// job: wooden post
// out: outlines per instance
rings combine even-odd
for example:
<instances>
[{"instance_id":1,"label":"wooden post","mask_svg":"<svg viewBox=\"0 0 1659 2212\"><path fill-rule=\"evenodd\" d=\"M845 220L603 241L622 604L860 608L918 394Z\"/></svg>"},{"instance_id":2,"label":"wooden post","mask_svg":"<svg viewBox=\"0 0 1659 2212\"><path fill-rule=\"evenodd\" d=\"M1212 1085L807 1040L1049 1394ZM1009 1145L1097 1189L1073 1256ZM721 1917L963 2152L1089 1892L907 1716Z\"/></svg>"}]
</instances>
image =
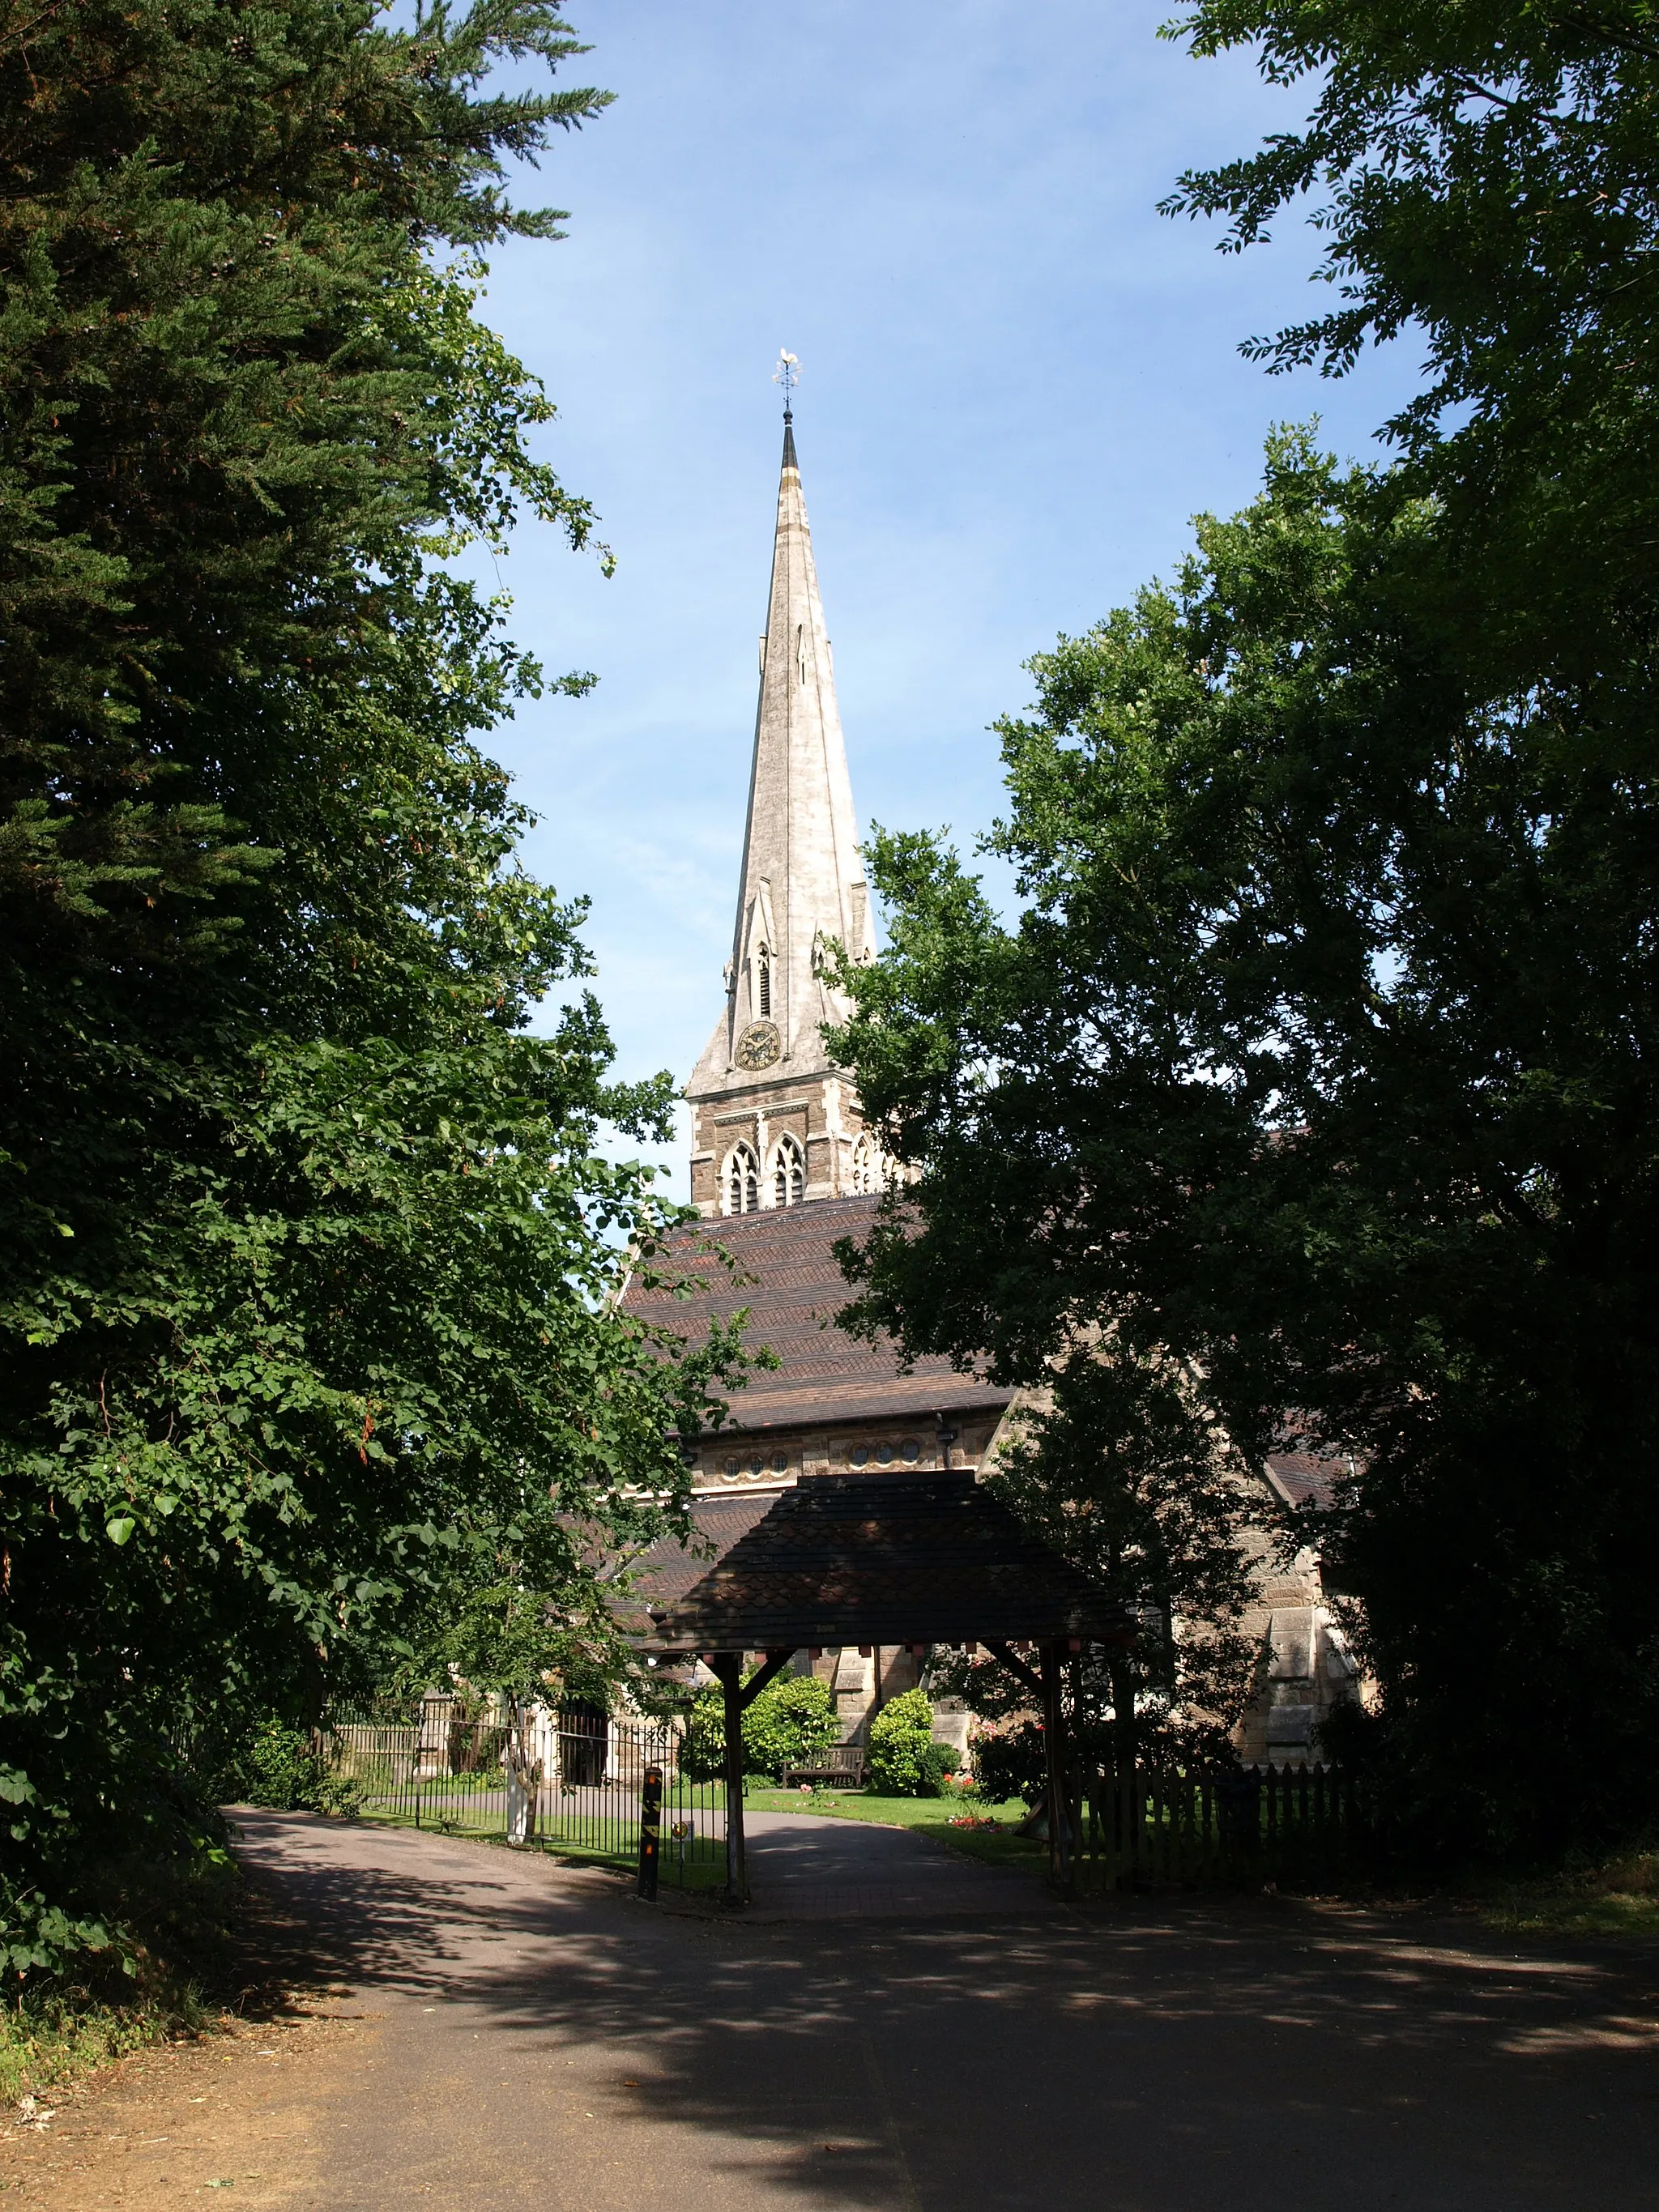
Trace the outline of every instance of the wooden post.
<instances>
[{"instance_id":1,"label":"wooden post","mask_svg":"<svg viewBox=\"0 0 1659 2212\"><path fill-rule=\"evenodd\" d=\"M1057 1642L1040 1646L1040 1662L1043 1693L1050 1878L1056 1887L1069 1893L1073 1886L1072 1845L1060 1686L1064 1644Z\"/></svg>"},{"instance_id":2,"label":"wooden post","mask_svg":"<svg viewBox=\"0 0 1659 2212\"><path fill-rule=\"evenodd\" d=\"M659 1896L659 1862L663 1784L663 1773L660 1765L653 1762L645 1767L642 1782L637 1884L637 1895L653 1902Z\"/></svg>"},{"instance_id":3,"label":"wooden post","mask_svg":"<svg viewBox=\"0 0 1659 2212\"><path fill-rule=\"evenodd\" d=\"M726 1902L738 1907L748 1902L744 1830L742 1715L742 1652L724 1652L713 1655L712 1665L723 1690L726 1814Z\"/></svg>"}]
</instances>

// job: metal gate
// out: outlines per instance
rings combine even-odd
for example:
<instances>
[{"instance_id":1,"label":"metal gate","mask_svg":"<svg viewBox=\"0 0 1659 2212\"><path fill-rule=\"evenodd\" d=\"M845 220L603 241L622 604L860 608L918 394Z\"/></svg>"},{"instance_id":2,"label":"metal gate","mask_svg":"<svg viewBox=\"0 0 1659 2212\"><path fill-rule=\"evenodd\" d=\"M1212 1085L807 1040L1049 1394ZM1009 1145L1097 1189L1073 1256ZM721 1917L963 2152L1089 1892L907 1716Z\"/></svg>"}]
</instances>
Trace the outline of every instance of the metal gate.
<instances>
[{"instance_id":1,"label":"metal gate","mask_svg":"<svg viewBox=\"0 0 1659 2212\"><path fill-rule=\"evenodd\" d=\"M334 1775L355 1786L358 1814L448 1833L500 1838L574 1859L631 1868L638 1860L642 1788L647 1767L662 1773L659 1880L688 1889L725 1880L726 1820L723 1782L688 1771L684 1729L679 1723L629 1721L581 1705L559 1710L506 1698L429 1697L344 1707L331 1714L322 1732L322 1753Z\"/></svg>"}]
</instances>

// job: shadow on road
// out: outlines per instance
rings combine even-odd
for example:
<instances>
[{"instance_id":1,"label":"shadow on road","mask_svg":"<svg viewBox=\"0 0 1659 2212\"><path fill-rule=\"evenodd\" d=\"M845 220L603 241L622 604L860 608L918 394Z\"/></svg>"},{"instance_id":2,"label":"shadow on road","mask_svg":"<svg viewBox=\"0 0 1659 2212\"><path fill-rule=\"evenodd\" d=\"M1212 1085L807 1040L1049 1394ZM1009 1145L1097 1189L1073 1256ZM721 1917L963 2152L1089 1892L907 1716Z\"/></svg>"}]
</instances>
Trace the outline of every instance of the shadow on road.
<instances>
[{"instance_id":1,"label":"shadow on road","mask_svg":"<svg viewBox=\"0 0 1659 2212\"><path fill-rule=\"evenodd\" d=\"M1091 1917L1037 1910L1005 1918L763 1926L659 1916L598 1876L575 1881L501 1850L264 1814L247 1816L246 1856L283 1910L276 1974L328 1975L426 2012L464 2005L480 2084L579 2065L586 2124L704 2179L662 2202L754 2206L1123 2209L1123 2212L1263 2211L1310 2189L1344 2207L1432 2212L1561 2212L1659 2203L1654 2153L1659 2108L1659 1972L1654 1960L1608 1950L1527 1954L1458 1922L1391 1920L1353 1909L1281 1900L1138 1904Z\"/></svg>"}]
</instances>

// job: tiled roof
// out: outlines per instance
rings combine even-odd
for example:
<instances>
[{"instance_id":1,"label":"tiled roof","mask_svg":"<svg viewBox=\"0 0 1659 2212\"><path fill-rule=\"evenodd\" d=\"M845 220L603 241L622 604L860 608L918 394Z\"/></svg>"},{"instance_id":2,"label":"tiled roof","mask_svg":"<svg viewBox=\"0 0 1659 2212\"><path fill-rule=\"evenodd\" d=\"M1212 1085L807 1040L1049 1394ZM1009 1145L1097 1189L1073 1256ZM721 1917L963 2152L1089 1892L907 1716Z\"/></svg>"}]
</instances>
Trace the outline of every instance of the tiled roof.
<instances>
[{"instance_id":1,"label":"tiled roof","mask_svg":"<svg viewBox=\"0 0 1659 2212\"><path fill-rule=\"evenodd\" d=\"M660 1650L776 1650L864 1644L943 1644L1066 1638L1121 1642L1130 1632L1122 1609L1094 1583L1030 1535L1015 1516L969 1474L810 1476L785 1492L679 1602L666 1607L650 1641Z\"/></svg>"},{"instance_id":2,"label":"tiled roof","mask_svg":"<svg viewBox=\"0 0 1659 2212\"><path fill-rule=\"evenodd\" d=\"M654 1607L670 1605L684 1597L700 1579L768 1512L779 1496L776 1489L754 1492L717 1492L692 1498L690 1514L701 1545L696 1549L683 1547L673 1535L662 1537L636 1562L631 1571L631 1583L639 1598Z\"/></svg>"},{"instance_id":3,"label":"tiled roof","mask_svg":"<svg viewBox=\"0 0 1659 2212\"><path fill-rule=\"evenodd\" d=\"M1288 1504L1298 1508L1311 1503L1326 1509L1334 1502L1335 1485L1347 1472L1351 1462L1346 1455L1310 1452L1286 1452L1270 1454L1266 1461L1271 1479Z\"/></svg>"},{"instance_id":4,"label":"tiled roof","mask_svg":"<svg viewBox=\"0 0 1659 2212\"><path fill-rule=\"evenodd\" d=\"M833 1255L836 1240L866 1234L879 1200L872 1196L830 1200L716 1220L676 1235L663 1264L707 1281L708 1294L685 1303L629 1285L624 1308L693 1336L702 1336L709 1320L749 1308L748 1341L769 1346L783 1363L779 1371L757 1371L731 1401L730 1426L750 1432L806 1423L927 1417L938 1410L1000 1412L1013 1395L957 1372L942 1358L918 1359L911 1374L902 1375L891 1348L851 1338L835 1325L834 1315L853 1295ZM735 1274L707 1253L711 1241L725 1249L735 1263Z\"/></svg>"}]
</instances>

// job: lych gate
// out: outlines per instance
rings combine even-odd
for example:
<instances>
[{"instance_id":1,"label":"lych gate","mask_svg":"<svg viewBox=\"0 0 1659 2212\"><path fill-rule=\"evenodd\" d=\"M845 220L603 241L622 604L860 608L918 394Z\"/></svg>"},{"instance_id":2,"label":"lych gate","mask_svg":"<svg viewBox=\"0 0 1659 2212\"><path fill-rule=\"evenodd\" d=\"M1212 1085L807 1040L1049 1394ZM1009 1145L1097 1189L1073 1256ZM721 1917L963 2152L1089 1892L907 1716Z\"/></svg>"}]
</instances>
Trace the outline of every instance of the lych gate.
<instances>
[{"instance_id":1,"label":"lych gate","mask_svg":"<svg viewBox=\"0 0 1659 2212\"><path fill-rule=\"evenodd\" d=\"M799 1650L850 1645L981 1645L1033 1693L1043 1712L1048 1774L1048 1825L1051 1874L1060 1885L1070 1884L1070 1823L1060 1675L1064 1658L1086 1644L1129 1644L1134 1632L1121 1606L1036 1538L969 1474L917 1476L811 1476L795 1484L672 1607L653 1612L650 1649L664 1656L702 1656L724 1690L727 1899L745 1901L741 1722L744 1708ZM746 1652L762 1652L763 1663L745 1684L742 1667ZM1013 1649L1034 1647L1035 1665Z\"/></svg>"}]
</instances>

